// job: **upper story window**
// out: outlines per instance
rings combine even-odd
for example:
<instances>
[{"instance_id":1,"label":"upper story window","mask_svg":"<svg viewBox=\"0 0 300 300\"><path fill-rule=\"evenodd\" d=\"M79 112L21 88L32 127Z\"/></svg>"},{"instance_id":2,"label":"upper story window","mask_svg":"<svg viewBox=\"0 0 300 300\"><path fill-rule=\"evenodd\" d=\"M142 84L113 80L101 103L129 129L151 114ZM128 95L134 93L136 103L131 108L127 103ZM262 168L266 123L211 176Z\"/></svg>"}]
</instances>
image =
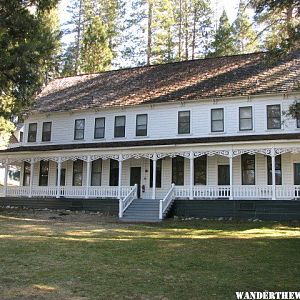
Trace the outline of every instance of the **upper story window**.
<instances>
[{"instance_id":1,"label":"upper story window","mask_svg":"<svg viewBox=\"0 0 300 300\"><path fill-rule=\"evenodd\" d=\"M178 112L178 134L189 134L190 132L190 111L182 111Z\"/></svg>"},{"instance_id":2,"label":"upper story window","mask_svg":"<svg viewBox=\"0 0 300 300\"><path fill-rule=\"evenodd\" d=\"M124 116L116 116L115 118L115 122L114 137L125 137L125 127L126 117Z\"/></svg>"},{"instance_id":3,"label":"upper story window","mask_svg":"<svg viewBox=\"0 0 300 300\"><path fill-rule=\"evenodd\" d=\"M223 132L224 130L224 109L222 108L218 108L220 109L212 109L211 112L211 131L214 132Z\"/></svg>"},{"instance_id":4,"label":"upper story window","mask_svg":"<svg viewBox=\"0 0 300 300\"><path fill-rule=\"evenodd\" d=\"M84 139L85 122L85 119L79 119L75 120L74 139L75 140L79 140Z\"/></svg>"},{"instance_id":5,"label":"upper story window","mask_svg":"<svg viewBox=\"0 0 300 300\"><path fill-rule=\"evenodd\" d=\"M140 114L136 116L136 136L147 136L147 114Z\"/></svg>"},{"instance_id":6,"label":"upper story window","mask_svg":"<svg viewBox=\"0 0 300 300\"><path fill-rule=\"evenodd\" d=\"M240 107L239 110L239 130L241 131L248 130L252 130L253 128L253 122L252 111L252 107L250 106L248 107Z\"/></svg>"},{"instance_id":7,"label":"upper story window","mask_svg":"<svg viewBox=\"0 0 300 300\"><path fill-rule=\"evenodd\" d=\"M267 105L267 129L281 129L281 109L280 105Z\"/></svg>"},{"instance_id":8,"label":"upper story window","mask_svg":"<svg viewBox=\"0 0 300 300\"><path fill-rule=\"evenodd\" d=\"M37 123L31 123L29 124L28 133L28 142L36 142L37 132Z\"/></svg>"},{"instance_id":9,"label":"upper story window","mask_svg":"<svg viewBox=\"0 0 300 300\"><path fill-rule=\"evenodd\" d=\"M105 118L103 117L99 118L96 118L95 121L94 138L97 139L104 138L105 136Z\"/></svg>"},{"instance_id":10,"label":"upper story window","mask_svg":"<svg viewBox=\"0 0 300 300\"><path fill-rule=\"evenodd\" d=\"M43 123L42 134L42 141L50 141L51 139L51 132L52 122L45 122Z\"/></svg>"}]
</instances>

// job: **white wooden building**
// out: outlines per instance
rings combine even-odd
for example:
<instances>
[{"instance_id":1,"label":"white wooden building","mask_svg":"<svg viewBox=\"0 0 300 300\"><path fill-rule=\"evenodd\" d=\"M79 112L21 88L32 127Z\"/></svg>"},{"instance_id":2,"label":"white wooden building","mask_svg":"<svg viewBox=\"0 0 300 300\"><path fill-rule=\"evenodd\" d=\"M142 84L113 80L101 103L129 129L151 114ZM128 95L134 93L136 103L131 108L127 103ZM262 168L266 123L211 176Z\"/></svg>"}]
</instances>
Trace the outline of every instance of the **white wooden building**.
<instances>
[{"instance_id":1,"label":"white wooden building","mask_svg":"<svg viewBox=\"0 0 300 300\"><path fill-rule=\"evenodd\" d=\"M288 200L300 198L300 120L285 118L284 113L292 103L300 99L300 52L296 52L273 65L269 62L265 53L250 54L112 71L103 73L56 79L45 88L37 98L31 110L26 112L23 142L0 152L0 160L5 166L16 165L21 167L21 186L11 187L6 182L0 193L5 197L39 197L95 199L120 198L120 217L135 198L160 200L160 218L174 199L187 199Z\"/></svg>"}]
</instances>

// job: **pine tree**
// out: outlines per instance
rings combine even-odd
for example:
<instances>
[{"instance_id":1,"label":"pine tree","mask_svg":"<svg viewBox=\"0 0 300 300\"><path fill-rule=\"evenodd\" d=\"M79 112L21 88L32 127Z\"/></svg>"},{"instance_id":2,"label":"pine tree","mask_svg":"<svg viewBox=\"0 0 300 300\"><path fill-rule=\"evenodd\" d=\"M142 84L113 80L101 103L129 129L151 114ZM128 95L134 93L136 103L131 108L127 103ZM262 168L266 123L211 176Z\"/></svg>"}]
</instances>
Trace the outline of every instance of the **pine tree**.
<instances>
[{"instance_id":1,"label":"pine tree","mask_svg":"<svg viewBox=\"0 0 300 300\"><path fill-rule=\"evenodd\" d=\"M288 52L300 48L300 7L299 0L251 0L250 2L255 11L255 18L262 28L264 29L259 33L264 36L264 48L274 51Z\"/></svg>"},{"instance_id":2,"label":"pine tree","mask_svg":"<svg viewBox=\"0 0 300 300\"><path fill-rule=\"evenodd\" d=\"M232 27L230 24L225 10L223 10L223 12L220 18L219 25L217 29L214 37L214 41L212 43L213 53L212 51L211 56L221 56L230 55L235 53L234 46L233 32Z\"/></svg>"},{"instance_id":3,"label":"pine tree","mask_svg":"<svg viewBox=\"0 0 300 300\"><path fill-rule=\"evenodd\" d=\"M258 49L256 34L251 21L248 14L246 4L244 0L240 0L239 5L238 11L236 19L233 24L234 44L235 53L240 54L249 53L257 51Z\"/></svg>"},{"instance_id":4,"label":"pine tree","mask_svg":"<svg viewBox=\"0 0 300 300\"><path fill-rule=\"evenodd\" d=\"M100 17L98 16L92 18L91 24L86 25L85 30L83 34L82 46L81 59L81 68L82 72L87 73L92 73L105 71L110 69L112 58L112 52L109 45L109 41L107 33L108 31L107 26L104 25Z\"/></svg>"}]
</instances>

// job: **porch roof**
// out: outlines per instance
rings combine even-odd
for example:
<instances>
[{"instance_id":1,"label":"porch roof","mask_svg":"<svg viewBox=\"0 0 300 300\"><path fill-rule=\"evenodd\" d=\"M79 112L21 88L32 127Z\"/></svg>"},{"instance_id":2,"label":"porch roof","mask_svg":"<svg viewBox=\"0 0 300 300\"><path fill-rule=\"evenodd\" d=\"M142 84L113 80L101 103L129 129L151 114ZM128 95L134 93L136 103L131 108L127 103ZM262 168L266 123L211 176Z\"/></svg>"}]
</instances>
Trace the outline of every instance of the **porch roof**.
<instances>
[{"instance_id":1,"label":"porch roof","mask_svg":"<svg viewBox=\"0 0 300 300\"><path fill-rule=\"evenodd\" d=\"M232 136L216 136L206 137L186 138L168 139L146 140L123 141L113 142L82 143L63 144L49 145L43 145L23 146L12 148L5 149L0 151L0 155L6 153L22 152L37 151L52 151L59 150L82 149L93 149L116 148L132 147L155 146L160 146L192 144L222 143L238 142L249 141L267 141L290 140L296 140L300 139L300 133L289 133L285 134L270 134L254 135Z\"/></svg>"},{"instance_id":2,"label":"porch roof","mask_svg":"<svg viewBox=\"0 0 300 300\"><path fill-rule=\"evenodd\" d=\"M226 97L281 93L299 91L300 71L300 50L282 59L271 60L266 53L255 53L203 59L118 70L105 72L97 74L89 74L55 79L40 93L28 113L36 113L91 109L98 109L108 107L119 107L167 102L184 101Z\"/></svg>"}]
</instances>

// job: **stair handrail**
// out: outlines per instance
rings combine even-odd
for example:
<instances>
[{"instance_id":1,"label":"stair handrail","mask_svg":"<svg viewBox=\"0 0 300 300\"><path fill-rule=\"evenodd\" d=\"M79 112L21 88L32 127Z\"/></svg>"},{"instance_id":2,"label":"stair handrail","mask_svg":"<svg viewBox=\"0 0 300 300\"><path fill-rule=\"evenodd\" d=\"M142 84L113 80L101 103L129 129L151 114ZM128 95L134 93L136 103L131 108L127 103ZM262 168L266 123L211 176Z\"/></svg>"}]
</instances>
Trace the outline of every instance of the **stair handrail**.
<instances>
[{"instance_id":1,"label":"stair handrail","mask_svg":"<svg viewBox=\"0 0 300 300\"><path fill-rule=\"evenodd\" d=\"M163 220L163 216L165 212L169 207L172 203L175 197L175 185L176 184L172 183L171 187L167 193L163 200L160 200L159 209L159 219Z\"/></svg>"},{"instance_id":2,"label":"stair handrail","mask_svg":"<svg viewBox=\"0 0 300 300\"><path fill-rule=\"evenodd\" d=\"M128 193L124 199L119 199L119 218L122 218L125 211L129 206L132 202L133 200L137 198L137 184L135 184L132 190Z\"/></svg>"}]
</instances>

